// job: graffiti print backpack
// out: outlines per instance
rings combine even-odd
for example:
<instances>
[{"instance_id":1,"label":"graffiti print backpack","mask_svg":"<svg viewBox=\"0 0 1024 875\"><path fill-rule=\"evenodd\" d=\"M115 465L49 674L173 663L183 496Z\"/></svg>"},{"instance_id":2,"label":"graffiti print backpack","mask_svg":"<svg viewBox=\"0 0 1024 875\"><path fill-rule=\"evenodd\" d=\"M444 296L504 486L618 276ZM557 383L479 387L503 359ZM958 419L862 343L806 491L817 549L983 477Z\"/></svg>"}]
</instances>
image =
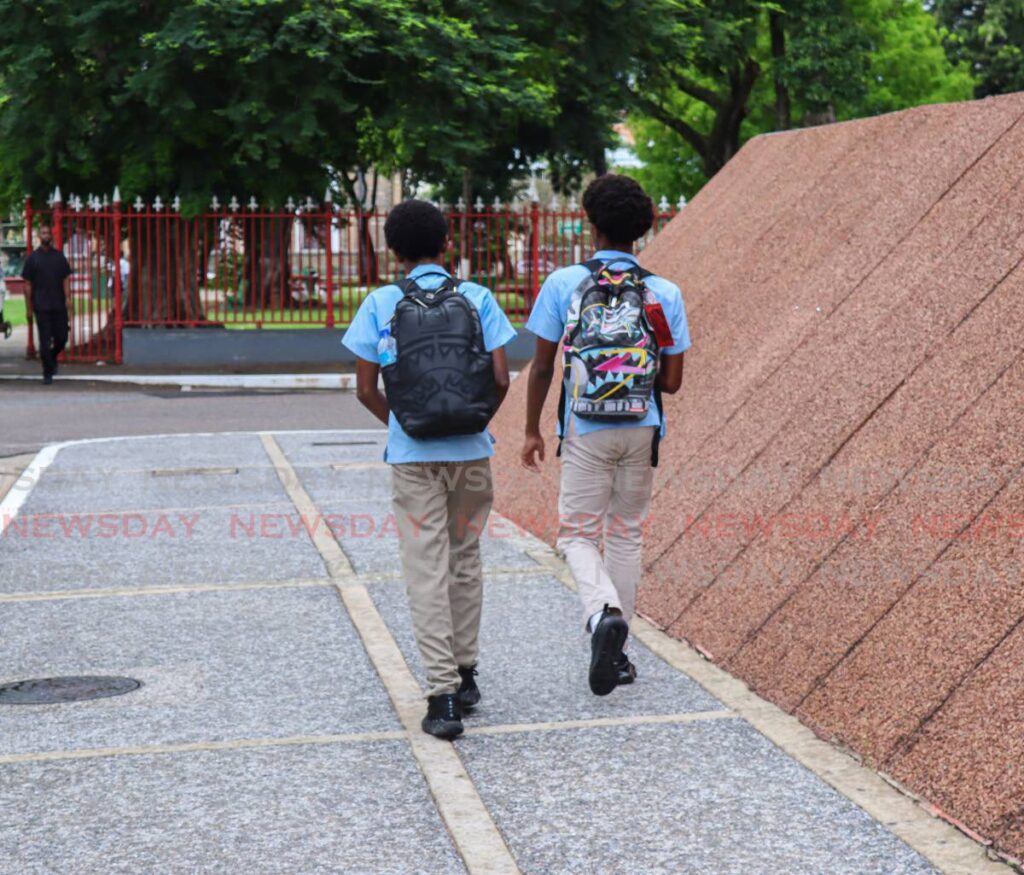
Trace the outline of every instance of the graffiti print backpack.
<instances>
[{"instance_id":1,"label":"graffiti print backpack","mask_svg":"<svg viewBox=\"0 0 1024 875\"><path fill-rule=\"evenodd\" d=\"M569 308L563 340L563 384L559 408L559 421L564 423L566 406L580 419L607 422L641 421L646 417L653 402L661 413L661 399L657 384L659 357L659 338L671 343L661 306L644 281L652 274L631 261L605 262L596 259L583 264L589 274L574 291ZM653 456L656 463L656 441Z\"/></svg>"},{"instance_id":2,"label":"graffiti print backpack","mask_svg":"<svg viewBox=\"0 0 1024 875\"><path fill-rule=\"evenodd\" d=\"M444 282L437 289L423 289L415 280L407 279L397 284L404 294L396 306L389 330L396 344L397 360L381 369L389 405L403 430L415 439L475 434L485 430L497 407L497 392L491 355L486 349L480 316L476 307L459 292L460 280L445 276Z\"/></svg>"}]
</instances>

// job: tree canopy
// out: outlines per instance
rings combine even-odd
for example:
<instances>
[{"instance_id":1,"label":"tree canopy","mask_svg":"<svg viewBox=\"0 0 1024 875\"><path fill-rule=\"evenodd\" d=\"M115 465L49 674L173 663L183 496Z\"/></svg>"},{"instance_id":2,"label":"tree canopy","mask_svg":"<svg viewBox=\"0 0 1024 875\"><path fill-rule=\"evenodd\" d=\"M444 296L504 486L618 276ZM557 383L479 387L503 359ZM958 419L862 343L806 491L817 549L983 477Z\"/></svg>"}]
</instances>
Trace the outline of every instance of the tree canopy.
<instances>
[{"instance_id":1,"label":"tree canopy","mask_svg":"<svg viewBox=\"0 0 1024 875\"><path fill-rule=\"evenodd\" d=\"M794 0L785 4L755 0L707 0L699 17L686 10L676 15L676 36L654 47L632 86L636 106L631 121L637 138L637 152L646 165L638 174L654 191L693 193L728 161L747 138L764 132L865 116L931 102L970 98L973 84L969 70L947 58L935 20L916 0Z\"/></svg>"},{"instance_id":2,"label":"tree canopy","mask_svg":"<svg viewBox=\"0 0 1024 875\"><path fill-rule=\"evenodd\" d=\"M0 46L0 73L5 89L0 111L0 174L8 201L28 192L39 196L57 184L78 190L111 190L118 183L127 196L180 193L187 204L226 191L279 203L292 194L321 193L330 180L365 165L398 166L405 162L441 173L472 161L487 148L468 123L472 118L485 130L508 130L526 115L541 121L554 117L552 84L536 72L535 47L508 24L513 3L490 3L488 15L475 15L476 4L409 3L396 0L273 0L74 0L25 3L20 0L0 0L7 37Z\"/></svg>"},{"instance_id":3,"label":"tree canopy","mask_svg":"<svg viewBox=\"0 0 1024 875\"><path fill-rule=\"evenodd\" d=\"M0 0L6 38L0 45L0 198L10 205L27 192L41 198L59 183L65 191L109 192L118 184L126 197L180 194L187 209L199 209L213 194L254 196L262 203L281 204L290 196L320 195L330 184L357 197L355 179L370 167L437 184L446 194L507 195L514 180L543 160L557 189L573 188L589 173L603 171L614 124L628 113L645 167L638 174L661 194L692 193L729 160L747 138L761 132L838 120L972 95L1024 86L1021 57L1024 0L936 1L934 13L912 0L519 0Z\"/></svg>"},{"instance_id":4,"label":"tree canopy","mask_svg":"<svg viewBox=\"0 0 1024 875\"><path fill-rule=\"evenodd\" d=\"M966 64L977 76L976 96L981 97L1010 92L1024 90L1024 0L936 0L934 5L939 21L948 31L946 45L951 57Z\"/></svg>"}]
</instances>

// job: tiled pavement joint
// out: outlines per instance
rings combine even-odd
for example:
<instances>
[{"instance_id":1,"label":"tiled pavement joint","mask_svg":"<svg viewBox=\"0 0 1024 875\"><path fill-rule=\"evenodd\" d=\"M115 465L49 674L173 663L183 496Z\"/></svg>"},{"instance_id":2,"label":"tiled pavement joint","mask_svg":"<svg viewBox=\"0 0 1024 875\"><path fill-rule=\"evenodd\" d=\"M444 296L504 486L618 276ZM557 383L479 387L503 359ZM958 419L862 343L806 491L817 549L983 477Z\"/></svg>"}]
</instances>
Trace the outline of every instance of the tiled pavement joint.
<instances>
[{"instance_id":1,"label":"tiled pavement joint","mask_svg":"<svg viewBox=\"0 0 1024 875\"><path fill-rule=\"evenodd\" d=\"M371 731L324 735L305 735L278 737L241 738L225 740L42 751L0 755L0 766L13 764L103 758L138 755L173 754L311 745L362 744L383 741L423 739L431 748L441 746L421 733L417 725L412 729ZM677 724L737 718L735 712L719 710L665 715L641 715L618 718L606 718L485 726L467 729L466 735L504 735L534 732L547 732L632 725ZM422 710L420 692L416 690L402 689L403 707L416 722ZM394 657L384 651L385 646L375 642L378 656L391 667Z\"/></svg>"},{"instance_id":2,"label":"tiled pavement joint","mask_svg":"<svg viewBox=\"0 0 1024 875\"><path fill-rule=\"evenodd\" d=\"M320 736L304 736L230 739L223 741L206 741L172 744L146 745L49 751L0 755L0 765L35 762L44 762L138 755L171 754L248 749L252 748L372 742L403 739L406 733L398 730L386 730L376 732L354 733Z\"/></svg>"},{"instance_id":3,"label":"tiled pavement joint","mask_svg":"<svg viewBox=\"0 0 1024 875\"><path fill-rule=\"evenodd\" d=\"M424 734L419 724L424 708L422 693L394 639L373 602L365 585L352 583L353 568L331 531L318 527L311 536L337 586L338 593L388 694L406 732L406 739L429 787L442 818L469 872L491 875L514 875L520 871L509 849L477 791L453 745ZM270 434L261 434L260 439L285 489L300 513L315 514L316 508L280 447Z\"/></svg>"},{"instance_id":4,"label":"tiled pavement joint","mask_svg":"<svg viewBox=\"0 0 1024 875\"><path fill-rule=\"evenodd\" d=\"M312 518L318 513L316 506L306 491L300 479L276 441L270 434L262 433L259 438L284 488L299 514ZM331 533L325 526L315 526L310 536L326 565L329 576L333 578L352 576L353 569L349 559Z\"/></svg>"},{"instance_id":5,"label":"tiled pavement joint","mask_svg":"<svg viewBox=\"0 0 1024 875\"><path fill-rule=\"evenodd\" d=\"M1013 871L1010 867L991 858L984 847L946 821L938 818L923 805L848 754L819 738L795 717L751 691L746 684L702 656L687 643L671 637L638 615L631 623L631 632L656 655L694 680L783 751L845 796L947 875L1007 875ZM576 590L571 574L558 554L548 545L517 526L510 520L506 520L517 532L532 557L571 590Z\"/></svg>"},{"instance_id":6,"label":"tiled pavement joint","mask_svg":"<svg viewBox=\"0 0 1024 875\"><path fill-rule=\"evenodd\" d=\"M221 583L198 582L190 583L158 584L133 587L110 587L44 591L19 591L0 594L0 603L51 601L116 597L140 597L172 594L325 587L361 587L398 582L404 579L400 573L369 572L362 574L353 574L335 578L327 577L300 578L271 581L256 580ZM531 569L492 567L484 567L484 573L488 578L519 577Z\"/></svg>"}]
</instances>

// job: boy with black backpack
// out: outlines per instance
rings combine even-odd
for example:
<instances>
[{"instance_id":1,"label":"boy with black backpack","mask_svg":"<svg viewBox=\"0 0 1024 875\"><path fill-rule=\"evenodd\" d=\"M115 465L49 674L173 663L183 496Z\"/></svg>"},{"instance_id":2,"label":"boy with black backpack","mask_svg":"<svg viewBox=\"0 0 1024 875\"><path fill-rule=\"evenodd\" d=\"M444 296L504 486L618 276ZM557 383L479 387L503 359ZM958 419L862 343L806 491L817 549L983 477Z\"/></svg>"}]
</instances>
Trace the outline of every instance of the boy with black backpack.
<instances>
[{"instance_id":1,"label":"boy with black backpack","mask_svg":"<svg viewBox=\"0 0 1024 875\"><path fill-rule=\"evenodd\" d=\"M540 433L540 418L560 354L562 381L557 435L562 462L558 543L575 581L584 609L584 622L591 635L590 688L597 695L608 695L617 685L632 683L637 673L624 651L641 571L642 527L651 503L653 473L666 424L660 396L678 391L682 382L683 354L690 344L684 305L678 286L639 267L633 245L653 226L654 205L640 185L626 176L604 175L590 183L582 199L597 250L590 261L553 272L543 284L526 326L538 337L527 386L526 438L521 455L523 466L535 472L545 457L545 442Z\"/></svg>"},{"instance_id":2,"label":"boy with black backpack","mask_svg":"<svg viewBox=\"0 0 1024 875\"><path fill-rule=\"evenodd\" d=\"M486 428L509 388L509 373L503 348L517 335L488 288L453 278L443 266L442 256L448 245L448 222L436 206L411 199L393 208L384 224L385 240L400 262L406 279L373 291L361 305L342 341L357 357L357 395L362 404L389 427L385 459L392 467L393 506L399 532L400 551L415 635L426 671L429 707L421 725L426 733L449 740L463 732L462 715L482 698L475 680L483 589L479 539L489 514L493 496L489 456L493 455L493 440ZM378 374L384 377L385 394L378 389Z\"/></svg>"}]
</instances>

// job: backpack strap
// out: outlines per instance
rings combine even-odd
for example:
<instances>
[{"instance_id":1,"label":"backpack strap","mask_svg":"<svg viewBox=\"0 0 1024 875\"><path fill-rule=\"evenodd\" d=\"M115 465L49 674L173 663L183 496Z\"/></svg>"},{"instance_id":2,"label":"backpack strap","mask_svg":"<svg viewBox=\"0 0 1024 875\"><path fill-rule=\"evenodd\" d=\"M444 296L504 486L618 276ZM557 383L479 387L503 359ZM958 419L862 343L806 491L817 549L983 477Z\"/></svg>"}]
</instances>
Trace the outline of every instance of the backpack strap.
<instances>
[{"instance_id":1,"label":"backpack strap","mask_svg":"<svg viewBox=\"0 0 1024 875\"><path fill-rule=\"evenodd\" d=\"M425 291L422 286L418 285L417 279L426 276L440 276L444 278L442 284L435 289L431 289L428 291L440 291L449 289L458 292L463 282L463 280L438 272L430 272L419 275L416 279L407 277L394 283L402 292L404 296L418 290Z\"/></svg>"},{"instance_id":2,"label":"backpack strap","mask_svg":"<svg viewBox=\"0 0 1024 875\"><path fill-rule=\"evenodd\" d=\"M656 407L659 417L659 422L655 429L652 439L651 456L651 468L658 468L661 433L664 421L664 412L662 394L661 390L656 381L653 392Z\"/></svg>"},{"instance_id":3,"label":"backpack strap","mask_svg":"<svg viewBox=\"0 0 1024 875\"><path fill-rule=\"evenodd\" d=\"M596 274L608 264L630 264L629 270L637 275L642 280L654 275L652 272L645 269L632 259L625 258L604 260L595 258L582 263L582 266L591 272L591 274Z\"/></svg>"}]
</instances>

